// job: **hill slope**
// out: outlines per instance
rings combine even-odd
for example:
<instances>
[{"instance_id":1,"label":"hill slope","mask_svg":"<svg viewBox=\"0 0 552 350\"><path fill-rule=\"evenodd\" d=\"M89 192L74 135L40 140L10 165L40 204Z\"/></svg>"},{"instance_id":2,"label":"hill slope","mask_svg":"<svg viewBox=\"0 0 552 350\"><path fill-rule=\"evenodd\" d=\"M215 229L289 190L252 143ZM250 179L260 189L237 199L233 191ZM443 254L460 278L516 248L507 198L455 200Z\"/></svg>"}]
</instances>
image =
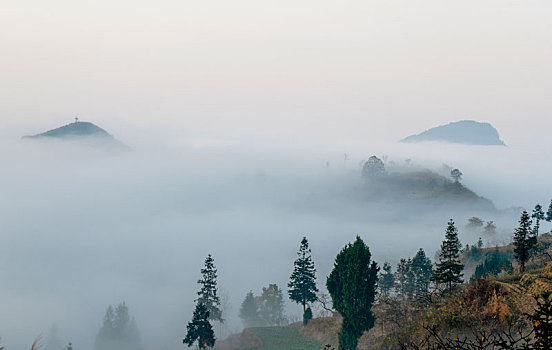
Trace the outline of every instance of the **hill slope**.
<instances>
[{"instance_id":1,"label":"hill slope","mask_svg":"<svg viewBox=\"0 0 552 350\"><path fill-rule=\"evenodd\" d=\"M74 141L84 141L93 145L94 146L101 146L113 148L129 148L125 145L116 139L105 130L90 122L85 122L77 121L39 134L28 136L23 136L23 139L32 139L37 140L54 139Z\"/></svg>"},{"instance_id":2,"label":"hill slope","mask_svg":"<svg viewBox=\"0 0 552 350\"><path fill-rule=\"evenodd\" d=\"M504 142L500 140L498 132L491 124L478 122L471 120L463 120L432 128L419 134L409 136L401 140L400 142L411 143L430 141L434 141L452 143L471 145L496 145L505 146Z\"/></svg>"}]
</instances>

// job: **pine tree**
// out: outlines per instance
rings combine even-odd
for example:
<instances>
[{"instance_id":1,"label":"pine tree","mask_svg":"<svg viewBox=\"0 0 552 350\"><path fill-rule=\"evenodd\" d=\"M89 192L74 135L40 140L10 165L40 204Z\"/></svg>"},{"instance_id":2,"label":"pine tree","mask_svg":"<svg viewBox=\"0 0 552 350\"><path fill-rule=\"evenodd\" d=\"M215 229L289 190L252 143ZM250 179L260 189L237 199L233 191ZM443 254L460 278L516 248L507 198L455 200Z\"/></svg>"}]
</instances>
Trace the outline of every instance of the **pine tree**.
<instances>
[{"instance_id":1,"label":"pine tree","mask_svg":"<svg viewBox=\"0 0 552 350\"><path fill-rule=\"evenodd\" d=\"M552 199L549 206L549 207L547 211L545 219L547 222L551 222L552 220Z\"/></svg>"},{"instance_id":2,"label":"pine tree","mask_svg":"<svg viewBox=\"0 0 552 350\"><path fill-rule=\"evenodd\" d=\"M288 285L288 293L291 300L303 306L303 314L305 314L307 303L317 301L317 294L318 290L316 286L316 279L315 275L316 271L311 256L311 252L306 237L303 237L298 253L298 258L294 263L294 269L291 275Z\"/></svg>"},{"instance_id":3,"label":"pine tree","mask_svg":"<svg viewBox=\"0 0 552 350\"><path fill-rule=\"evenodd\" d=\"M519 227L515 230L513 243L514 245L514 254L516 259L520 265L520 273L525 273L525 264L528 260L530 256L531 251L533 247L537 242L536 237L531 229L531 225L532 223L528 214L527 211L523 211L519 223Z\"/></svg>"},{"instance_id":4,"label":"pine tree","mask_svg":"<svg viewBox=\"0 0 552 350\"><path fill-rule=\"evenodd\" d=\"M264 322L268 325L272 326L276 325L280 325L284 323L286 319L284 313L284 303L282 290L275 284L269 284L268 287L262 289L262 294L259 298L259 313Z\"/></svg>"},{"instance_id":5,"label":"pine tree","mask_svg":"<svg viewBox=\"0 0 552 350\"><path fill-rule=\"evenodd\" d=\"M340 313L343 319L339 335L339 344L341 350L355 350L362 334L374 326L375 319L371 309L374 301L379 268L375 262L371 260L371 254L369 249L358 235L354 243L346 245L336 257L333 270L328 277L326 285L332 299L334 308Z\"/></svg>"},{"instance_id":6,"label":"pine tree","mask_svg":"<svg viewBox=\"0 0 552 350\"><path fill-rule=\"evenodd\" d=\"M535 225L533 229L534 236L538 236L540 225L540 221L544 219L545 219L545 213L544 213L541 205L537 204L534 209L532 213L531 217L535 219Z\"/></svg>"},{"instance_id":7,"label":"pine tree","mask_svg":"<svg viewBox=\"0 0 552 350\"><path fill-rule=\"evenodd\" d=\"M399 295L404 299L406 299L410 288L409 274L410 264L405 258L401 258L397 266L397 269L394 276L395 284L395 292Z\"/></svg>"},{"instance_id":8,"label":"pine tree","mask_svg":"<svg viewBox=\"0 0 552 350\"><path fill-rule=\"evenodd\" d=\"M257 326L262 326L263 322L259 314L259 307L256 299L252 291L247 293L247 294L241 305L239 316L243 323L246 328Z\"/></svg>"},{"instance_id":9,"label":"pine tree","mask_svg":"<svg viewBox=\"0 0 552 350\"><path fill-rule=\"evenodd\" d=\"M205 349L208 347L213 347L215 344L215 335L209 320L210 315L207 307L202 302L197 303L194 311L192 320L188 323L186 336L183 340L183 343L191 347L197 339L198 343L199 349Z\"/></svg>"},{"instance_id":10,"label":"pine tree","mask_svg":"<svg viewBox=\"0 0 552 350\"><path fill-rule=\"evenodd\" d=\"M201 285L200 291L197 293L199 297L195 301L204 305L209 312L209 320L224 322L222 316L222 312L220 308L220 299L217 293L217 270L214 264L214 260L209 253L205 260L205 267L201 269L202 279L197 282Z\"/></svg>"},{"instance_id":11,"label":"pine tree","mask_svg":"<svg viewBox=\"0 0 552 350\"><path fill-rule=\"evenodd\" d=\"M386 262L385 262L382 269L383 272L379 274L378 282L378 286L380 290L381 294L386 295L390 294L391 291L394 287L394 276L391 270L392 268L390 264Z\"/></svg>"},{"instance_id":12,"label":"pine tree","mask_svg":"<svg viewBox=\"0 0 552 350\"><path fill-rule=\"evenodd\" d=\"M423 249L421 247L412 260L410 269L412 272L414 279L414 286L413 297L418 298L428 293L429 289L430 280L432 275L432 263L430 259L426 255Z\"/></svg>"},{"instance_id":13,"label":"pine tree","mask_svg":"<svg viewBox=\"0 0 552 350\"><path fill-rule=\"evenodd\" d=\"M431 280L439 284L445 284L450 292L455 285L463 282L462 277L463 276L462 271L464 267L459 258L459 251L461 247L458 237L458 232L452 219L448 223L444 241L442 242L441 249L439 256L439 261L437 264Z\"/></svg>"}]
</instances>

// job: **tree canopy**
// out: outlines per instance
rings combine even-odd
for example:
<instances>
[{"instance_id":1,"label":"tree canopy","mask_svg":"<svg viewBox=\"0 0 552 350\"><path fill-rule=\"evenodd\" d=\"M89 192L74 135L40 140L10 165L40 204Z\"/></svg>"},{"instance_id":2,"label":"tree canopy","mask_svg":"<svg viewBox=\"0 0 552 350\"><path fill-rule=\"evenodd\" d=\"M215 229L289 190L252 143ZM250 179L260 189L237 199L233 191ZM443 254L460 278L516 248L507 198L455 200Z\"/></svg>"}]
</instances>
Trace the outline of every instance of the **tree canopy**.
<instances>
[{"instance_id":1,"label":"tree canopy","mask_svg":"<svg viewBox=\"0 0 552 350\"><path fill-rule=\"evenodd\" d=\"M375 319L371 310L375 298L377 277L379 269L375 261L371 261L371 254L368 247L358 235L354 243L346 245L336 257L333 269L327 279L327 288L332 298L334 308L342 315L343 320L339 334L339 346L345 350L353 350L357 348L358 340L363 332L373 327Z\"/></svg>"}]
</instances>

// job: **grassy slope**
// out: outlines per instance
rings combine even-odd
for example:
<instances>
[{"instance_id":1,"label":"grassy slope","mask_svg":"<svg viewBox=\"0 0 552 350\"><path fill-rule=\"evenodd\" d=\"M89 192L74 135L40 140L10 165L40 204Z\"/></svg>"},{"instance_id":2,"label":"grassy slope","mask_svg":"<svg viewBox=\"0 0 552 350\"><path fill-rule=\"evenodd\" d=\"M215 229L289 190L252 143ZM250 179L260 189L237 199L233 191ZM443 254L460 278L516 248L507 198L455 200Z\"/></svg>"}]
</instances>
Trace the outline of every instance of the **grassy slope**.
<instances>
[{"instance_id":1,"label":"grassy slope","mask_svg":"<svg viewBox=\"0 0 552 350\"><path fill-rule=\"evenodd\" d=\"M320 350L324 347L319 343L300 334L297 326L288 326L284 327L264 327L250 328L249 330L261 340L263 345L259 347L253 348L256 350Z\"/></svg>"}]
</instances>

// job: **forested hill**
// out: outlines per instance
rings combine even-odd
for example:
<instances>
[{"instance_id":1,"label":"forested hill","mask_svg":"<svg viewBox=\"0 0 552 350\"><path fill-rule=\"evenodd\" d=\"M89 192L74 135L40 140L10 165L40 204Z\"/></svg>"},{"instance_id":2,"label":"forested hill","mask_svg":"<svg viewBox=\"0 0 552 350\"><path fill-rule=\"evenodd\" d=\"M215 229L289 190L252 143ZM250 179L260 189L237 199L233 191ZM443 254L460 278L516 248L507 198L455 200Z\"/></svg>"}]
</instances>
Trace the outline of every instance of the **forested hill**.
<instances>
[{"instance_id":1,"label":"forested hill","mask_svg":"<svg viewBox=\"0 0 552 350\"><path fill-rule=\"evenodd\" d=\"M29 136L23 136L23 139L43 140L52 139L93 142L94 145L99 146L104 146L123 149L128 147L116 139L105 130L92 123L88 122L75 121L75 122L38 134Z\"/></svg>"}]
</instances>

